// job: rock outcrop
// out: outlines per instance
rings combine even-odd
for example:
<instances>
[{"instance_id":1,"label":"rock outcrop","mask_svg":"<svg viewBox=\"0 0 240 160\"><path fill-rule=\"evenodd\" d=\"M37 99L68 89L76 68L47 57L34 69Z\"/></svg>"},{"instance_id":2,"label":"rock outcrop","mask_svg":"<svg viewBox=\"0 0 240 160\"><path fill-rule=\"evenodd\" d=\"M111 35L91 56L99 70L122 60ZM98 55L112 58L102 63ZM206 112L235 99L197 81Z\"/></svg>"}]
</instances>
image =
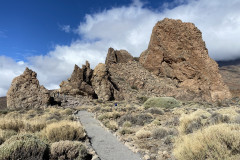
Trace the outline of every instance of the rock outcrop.
<instances>
[{"instance_id":1,"label":"rock outcrop","mask_svg":"<svg viewBox=\"0 0 240 160\"><path fill-rule=\"evenodd\" d=\"M163 77L167 77L178 81L177 87L187 90L191 91L198 96L202 97L202 100L210 101L214 101L226 99L231 97L228 87L224 84L221 76L219 72L217 63L209 57L207 47L206 49L205 43L202 39L202 33L194 24L190 23L184 23L180 20L166 19L158 22L153 29L149 45L147 50L142 53L139 60L142 65L148 70L158 76Z\"/></svg>"},{"instance_id":2,"label":"rock outcrop","mask_svg":"<svg viewBox=\"0 0 240 160\"><path fill-rule=\"evenodd\" d=\"M70 78L66 81L62 81L60 85L60 93L64 94L73 95L83 95L88 96L94 98L96 97L96 95L93 88L92 89L91 80L93 72L93 71L90 67L90 65L87 60L86 65L83 65L82 68L80 68L76 65L75 64L74 70Z\"/></svg>"},{"instance_id":3,"label":"rock outcrop","mask_svg":"<svg viewBox=\"0 0 240 160\"><path fill-rule=\"evenodd\" d=\"M130 54L125 50L114 50L113 48L109 48L107 56L105 62L106 65L108 66L112 64L121 63L126 63L133 60L133 56Z\"/></svg>"},{"instance_id":4,"label":"rock outcrop","mask_svg":"<svg viewBox=\"0 0 240 160\"><path fill-rule=\"evenodd\" d=\"M13 79L12 83L7 93L7 107L10 108L36 108L43 107L47 105L48 105L50 97L48 91L44 86L40 86L39 81L38 81L36 72L33 71L28 68L26 68L23 74Z\"/></svg>"},{"instance_id":5,"label":"rock outcrop","mask_svg":"<svg viewBox=\"0 0 240 160\"><path fill-rule=\"evenodd\" d=\"M116 99L119 100L121 99L121 95L119 93L119 89L117 85L112 82L107 66L104 64L101 63L97 65L94 70L92 80L92 85L94 90L98 96L98 99L105 101L114 100Z\"/></svg>"}]
</instances>

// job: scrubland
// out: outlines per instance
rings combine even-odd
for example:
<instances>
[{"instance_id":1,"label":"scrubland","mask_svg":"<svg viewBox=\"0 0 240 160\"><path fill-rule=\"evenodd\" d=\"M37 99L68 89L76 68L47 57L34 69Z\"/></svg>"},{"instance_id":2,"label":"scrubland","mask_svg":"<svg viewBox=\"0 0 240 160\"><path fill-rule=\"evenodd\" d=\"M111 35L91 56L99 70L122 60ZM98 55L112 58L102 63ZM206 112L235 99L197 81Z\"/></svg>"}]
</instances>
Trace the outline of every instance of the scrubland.
<instances>
[{"instance_id":1,"label":"scrubland","mask_svg":"<svg viewBox=\"0 0 240 160\"><path fill-rule=\"evenodd\" d=\"M240 159L240 101L237 99L231 101L212 104L204 102L200 103L192 102L185 102L177 101L172 98L152 98L144 103L128 103L118 102L101 103L95 107L83 108L95 113L96 116L108 130L114 134L125 144L134 151L140 152L145 159L157 160L166 159L191 160L206 160L227 159L236 160ZM118 107L113 104L118 103ZM81 106L79 109L83 109Z\"/></svg>"},{"instance_id":2,"label":"scrubland","mask_svg":"<svg viewBox=\"0 0 240 160\"><path fill-rule=\"evenodd\" d=\"M145 159L158 160L166 159L173 160L214 160L219 159L240 160L240 100L237 98L224 102L218 102L213 104L204 102L185 102L166 97L160 98L151 98L143 97L144 101L132 102L118 102L114 101L110 102L95 101L95 106L80 106L74 109L49 108L45 109L17 110L13 111L9 110L0 110L0 159L40 159L78 159L87 160L92 158L92 148L89 147L86 133L80 123L76 121L72 113L76 110L87 110L94 113L96 117L102 124L107 129L114 134L133 151L141 153Z\"/></svg>"},{"instance_id":3,"label":"scrubland","mask_svg":"<svg viewBox=\"0 0 240 160\"><path fill-rule=\"evenodd\" d=\"M52 108L46 108L48 109L14 110L16 111L6 110L0 112L0 159L59 159L63 160L68 159L79 159L84 160L91 159L91 156L85 142L86 140L86 134L83 128L79 122L75 121L72 114L74 110L67 108L68 109Z\"/></svg>"}]
</instances>

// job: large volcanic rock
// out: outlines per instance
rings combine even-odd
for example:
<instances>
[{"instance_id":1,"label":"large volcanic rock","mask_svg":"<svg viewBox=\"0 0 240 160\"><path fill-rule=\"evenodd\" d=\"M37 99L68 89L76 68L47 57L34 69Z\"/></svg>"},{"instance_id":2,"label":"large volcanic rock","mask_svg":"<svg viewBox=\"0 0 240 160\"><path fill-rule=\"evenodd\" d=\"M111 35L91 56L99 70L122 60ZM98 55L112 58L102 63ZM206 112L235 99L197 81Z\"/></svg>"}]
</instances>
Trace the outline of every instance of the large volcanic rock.
<instances>
[{"instance_id":1,"label":"large volcanic rock","mask_svg":"<svg viewBox=\"0 0 240 160\"><path fill-rule=\"evenodd\" d=\"M92 85L95 91L98 96L98 99L105 100L103 101L114 100L121 100L121 95L119 94L119 90L117 85L116 84L112 82L107 66L104 64L101 63L97 65L94 70L92 80Z\"/></svg>"},{"instance_id":2,"label":"large volcanic rock","mask_svg":"<svg viewBox=\"0 0 240 160\"><path fill-rule=\"evenodd\" d=\"M12 83L7 93L7 107L10 108L36 108L43 107L47 105L48 105L50 97L49 94L48 90L43 87L45 86L40 86L38 81L36 72L33 71L27 68L26 68L23 74L13 79Z\"/></svg>"},{"instance_id":3,"label":"large volcanic rock","mask_svg":"<svg viewBox=\"0 0 240 160\"><path fill-rule=\"evenodd\" d=\"M95 99L96 95L91 85L91 80L93 71L90 67L90 65L87 60L86 65L82 65L82 68L80 68L76 65L75 64L74 70L70 78L66 81L62 81L60 85L60 93L64 94L75 95L82 95L89 96Z\"/></svg>"},{"instance_id":4,"label":"large volcanic rock","mask_svg":"<svg viewBox=\"0 0 240 160\"><path fill-rule=\"evenodd\" d=\"M148 70L161 77L165 76L178 81L178 87L194 92L194 94L201 96L203 100L212 101L222 100L231 97L228 87L224 83L219 72L217 63L209 57L207 47L206 49L205 43L202 39L202 35L200 30L191 23L184 23L180 20L166 19L158 22L153 29L150 42L147 50L142 53L139 60L142 65Z\"/></svg>"},{"instance_id":5,"label":"large volcanic rock","mask_svg":"<svg viewBox=\"0 0 240 160\"><path fill-rule=\"evenodd\" d=\"M133 60L133 56L129 54L126 50L114 50L113 48L109 48L107 56L105 62L106 65L108 66L112 64L121 63L126 63Z\"/></svg>"}]
</instances>

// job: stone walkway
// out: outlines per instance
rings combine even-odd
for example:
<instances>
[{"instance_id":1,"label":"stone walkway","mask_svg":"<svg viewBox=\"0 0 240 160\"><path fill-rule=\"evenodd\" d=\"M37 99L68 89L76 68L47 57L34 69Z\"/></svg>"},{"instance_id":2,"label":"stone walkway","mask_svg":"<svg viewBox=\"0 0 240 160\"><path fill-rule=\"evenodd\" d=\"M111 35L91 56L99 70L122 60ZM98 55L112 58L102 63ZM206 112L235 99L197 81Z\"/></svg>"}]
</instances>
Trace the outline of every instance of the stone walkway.
<instances>
[{"instance_id":1,"label":"stone walkway","mask_svg":"<svg viewBox=\"0 0 240 160\"><path fill-rule=\"evenodd\" d=\"M80 121L85 129L89 138L91 139L91 142L94 149L98 155L101 160L141 160L140 155L136 153L134 153L126 147L123 143L119 142L115 136L109 132L102 128L98 120L95 119L93 114L86 111L79 111L77 115L79 117Z\"/></svg>"}]
</instances>

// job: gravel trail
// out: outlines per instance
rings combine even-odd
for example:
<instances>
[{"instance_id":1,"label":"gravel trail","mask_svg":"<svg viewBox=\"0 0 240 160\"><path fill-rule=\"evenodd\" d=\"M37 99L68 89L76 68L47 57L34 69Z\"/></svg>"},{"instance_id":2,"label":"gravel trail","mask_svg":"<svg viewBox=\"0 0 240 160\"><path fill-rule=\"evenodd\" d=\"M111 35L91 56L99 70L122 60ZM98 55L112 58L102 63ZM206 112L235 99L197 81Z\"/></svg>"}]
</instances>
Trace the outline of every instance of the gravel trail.
<instances>
[{"instance_id":1,"label":"gravel trail","mask_svg":"<svg viewBox=\"0 0 240 160\"><path fill-rule=\"evenodd\" d=\"M122 143L118 141L116 137L111 133L102 128L98 120L95 119L93 114L89 112L85 111L79 111L77 115L79 117L80 121L82 124L87 133L88 137L90 137L92 145L94 149L98 155L101 160L141 160L140 155L131 151Z\"/></svg>"}]
</instances>

